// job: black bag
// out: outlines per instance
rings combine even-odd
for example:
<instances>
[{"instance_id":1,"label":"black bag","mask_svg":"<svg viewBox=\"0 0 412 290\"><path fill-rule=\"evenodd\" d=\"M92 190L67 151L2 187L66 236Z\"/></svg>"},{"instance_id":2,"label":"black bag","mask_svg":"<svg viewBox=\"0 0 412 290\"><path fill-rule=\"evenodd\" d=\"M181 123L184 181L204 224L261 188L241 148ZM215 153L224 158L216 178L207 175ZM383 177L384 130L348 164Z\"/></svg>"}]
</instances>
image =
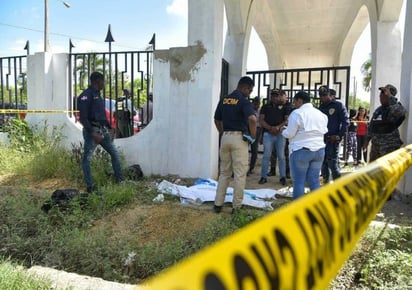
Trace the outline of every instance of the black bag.
<instances>
[{"instance_id":1,"label":"black bag","mask_svg":"<svg viewBox=\"0 0 412 290\"><path fill-rule=\"evenodd\" d=\"M70 204L73 199L78 198L81 207L85 206L87 204L87 200L88 194L86 193L81 193L76 189L58 189L53 192L50 199L48 200L42 205L41 210L47 213L52 207L56 207L60 210L66 211L70 209Z\"/></svg>"},{"instance_id":2,"label":"black bag","mask_svg":"<svg viewBox=\"0 0 412 290\"><path fill-rule=\"evenodd\" d=\"M124 178L130 180L139 180L143 178L144 176L143 172L139 164L135 164L128 167L126 169L124 173Z\"/></svg>"}]
</instances>

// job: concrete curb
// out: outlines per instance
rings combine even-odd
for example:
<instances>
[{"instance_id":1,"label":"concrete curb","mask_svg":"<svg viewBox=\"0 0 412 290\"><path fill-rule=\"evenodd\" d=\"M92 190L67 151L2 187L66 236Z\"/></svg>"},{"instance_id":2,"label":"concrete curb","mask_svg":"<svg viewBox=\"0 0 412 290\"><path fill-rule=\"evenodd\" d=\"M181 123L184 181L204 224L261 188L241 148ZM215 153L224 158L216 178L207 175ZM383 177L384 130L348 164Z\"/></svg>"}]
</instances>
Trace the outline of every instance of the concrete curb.
<instances>
[{"instance_id":1,"label":"concrete curb","mask_svg":"<svg viewBox=\"0 0 412 290\"><path fill-rule=\"evenodd\" d=\"M38 266L34 266L28 269L28 273L42 279L50 281L52 284L53 289L67 289L67 288L75 290L133 290L131 289L138 290L144 288L139 286L128 284L123 284L104 280L100 278L85 276L49 268Z\"/></svg>"}]
</instances>

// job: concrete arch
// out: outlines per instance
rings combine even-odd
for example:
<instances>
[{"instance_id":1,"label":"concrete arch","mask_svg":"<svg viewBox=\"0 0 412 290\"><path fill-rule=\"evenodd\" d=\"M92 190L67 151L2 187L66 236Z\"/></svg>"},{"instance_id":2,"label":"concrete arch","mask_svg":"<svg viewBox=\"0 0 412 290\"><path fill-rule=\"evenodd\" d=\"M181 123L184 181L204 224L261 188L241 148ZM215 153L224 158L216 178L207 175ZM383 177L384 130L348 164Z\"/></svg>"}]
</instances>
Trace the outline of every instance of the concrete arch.
<instances>
[{"instance_id":1,"label":"concrete arch","mask_svg":"<svg viewBox=\"0 0 412 290\"><path fill-rule=\"evenodd\" d=\"M226 0L224 1L227 20L227 31L225 40L223 57L229 64L229 90L234 89L240 77L245 74L246 70L247 59L251 29L256 9L255 0Z\"/></svg>"},{"instance_id":2,"label":"concrete arch","mask_svg":"<svg viewBox=\"0 0 412 290\"><path fill-rule=\"evenodd\" d=\"M371 39L372 63L371 106L372 112L379 104L379 98L377 92L378 87L387 83L390 83L399 88L400 83L401 59L401 35L398 23L403 0L394 0L396 1L385 0L377 1L369 0L365 3L368 9L370 19Z\"/></svg>"},{"instance_id":3,"label":"concrete arch","mask_svg":"<svg viewBox=\"0 0 412 290\"><path fill-rule=\"evenodd\" d=\"M258 9L259 11L259 17L256 17L253 25L266 50L267 60L269 69L278 69L282 67L286 66L281 57L282 53L281 49L279 45L279 37L276 30L276 26L274 22L270 20L274 17L267 1L260 1Z\"/></svg>"},{"instance_id":4,"label":"concrete arch","mask_svg":"<svg viewBox=\"0 0 412 290\"><path fill-rule=\"evenodd\" d=\"M336 64L341 66L350 65L352 56L353 55L354 47L360 36L367 25L369 21L369 15L367 7L364 5L359 8L359 9L357 14L350 27L346 36L342 42L340 49L337 54L336 59Z\"/></svg>"}]
</instances>

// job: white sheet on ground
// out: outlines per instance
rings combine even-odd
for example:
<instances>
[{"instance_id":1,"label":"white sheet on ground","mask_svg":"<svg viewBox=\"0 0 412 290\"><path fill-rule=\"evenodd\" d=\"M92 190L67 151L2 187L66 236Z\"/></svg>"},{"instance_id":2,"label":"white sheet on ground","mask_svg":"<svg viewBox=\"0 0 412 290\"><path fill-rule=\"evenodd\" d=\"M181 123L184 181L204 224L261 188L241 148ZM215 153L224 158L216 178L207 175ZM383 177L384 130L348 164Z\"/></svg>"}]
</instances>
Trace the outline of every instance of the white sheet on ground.
<instances>
[{"instance_id":1,"label":"white sheet on ground","mask_svg":"<svg viewBox=\"0 0 412 290\"><path fill-rule=\"evenodd\" d=\"M181 203L186 204L192 204L199 205L205 202L214 201L216 193L217 181L210 179L198 179L193 186L189 187L175 184L168 181L164 180L158 185L158 191L164 194L171 194L180 197ZM243 202L242 204L250 206L269 210L273 210L271 203L275 199L275 194L280 194L285 195L285 191L280 191L272 189L245 189ZM232 202L233 196L233 187L228 187L225 199L225 202Z\"/></svg>"}]
</instances>

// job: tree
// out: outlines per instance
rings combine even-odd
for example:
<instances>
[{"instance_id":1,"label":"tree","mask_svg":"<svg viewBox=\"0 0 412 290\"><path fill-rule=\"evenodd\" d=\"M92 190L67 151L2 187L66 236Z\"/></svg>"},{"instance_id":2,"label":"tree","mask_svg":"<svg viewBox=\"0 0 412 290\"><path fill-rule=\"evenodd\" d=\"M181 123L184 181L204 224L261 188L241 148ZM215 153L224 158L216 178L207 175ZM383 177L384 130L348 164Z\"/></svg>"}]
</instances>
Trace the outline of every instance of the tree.
<instances>
[{"instance_id":1,"label":"tree","mask_svg":"<svg viewBox=\"0 0 412 290\"><path fill-rule=\"evenodd\" d=\"M87 54L76 55L75 64L75 74L76 74L75 78L78 84L75 88L75 96L86 88L87 88L89 80L88 78L91 73L95 71L99 72L103 74L105 78L105 87L103 91L103 96L107 97L111 96L112 98L116 98L122 95L122 89L130 87L130 82L127 75L119 71L116 72L110 64L110 59L109 54L95 53L85 53Z\"/></svg>"},{"instance_id":2,"label":"tree","mask_svg":"<svg viewBox=\"0 0 412 290\"><path fill-rule=\"evenodd\" d=\"M109 54L103 53L86 53L84 54L75 54L72 62L74 66L74 75L72 76L75 86L73 86L74 94L76 96L88 86L88 76L94 71L104 74L105 80L105 87L102 92L104 97L115 99L123 95L123 89L129 89L133 95L133 107L136 109L146 102L148 93L148 82L145 78L144 73L140 70L136 73L141 76L132 80L130 74L120 70L123 68L115 67L117 63L123 63L124 59L122 56L113 56L112 59L112 66L110 63L110 58ZM117 57L117 62L113 59Z\"/></svg>"},{"instance_id":3,"label":"tree","mask_svg":"<svg viewBox=\"0 0 412 290\"><path fill-rule=\"evenodd\" d=\"M364 101L358 98L355 99L355 97L351 95L349 95L348 105L348 109L355 109L357 110L360 106L365 107L369 112L370 108L370 103L366 101ZM352 105L353 104L355 105Z\"/></svg>"},{"instance_id":4,"label":"tree","mask_svg":"<svg viewBox=\"0 0 412 290\"><path fill-rule=\"evenodd\" d=\"M369 54L369 56L367 60L362 64L361 68L361 72L363 76L362 84L365 91L369 92L371 88L372 70L372 65L371 54Z\"/></svg>"}]
</instances>

